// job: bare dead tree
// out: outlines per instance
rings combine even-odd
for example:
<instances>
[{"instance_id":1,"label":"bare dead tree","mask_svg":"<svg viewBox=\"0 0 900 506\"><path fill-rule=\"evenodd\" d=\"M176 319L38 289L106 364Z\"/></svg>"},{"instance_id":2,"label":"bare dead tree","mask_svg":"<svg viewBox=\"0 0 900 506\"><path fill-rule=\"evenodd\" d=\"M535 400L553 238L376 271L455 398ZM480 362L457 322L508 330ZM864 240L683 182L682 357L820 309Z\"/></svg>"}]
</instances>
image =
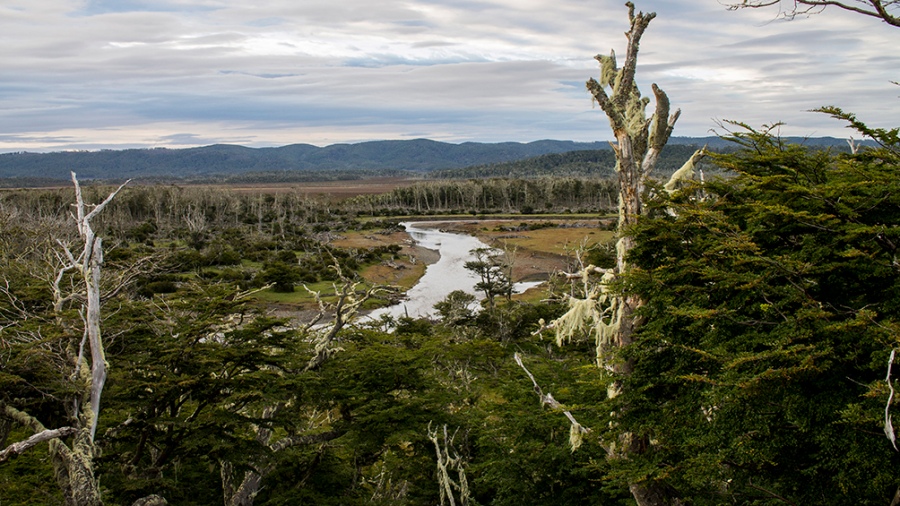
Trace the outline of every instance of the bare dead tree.
<instances>
[{"instance_id":1,"label":"bare dead tree","mask_svg":"<svg viewBox=\"0 0 900 506\"><path fill-rule=\"evenodd\" d=\"M332 267L337 273L341 281L340 285L334 284L334 294L337 298L335 302L329 303L325 302L320 293L310 289L304 284L304 288L317 300L319 312L303 327L303 332L314 335L314 353L307 364L305 371L311 371L320 367L331 354L338 350L333 347L333 343L342 329L356 318L360 309L365 302L378 294L393 290L386 286L374 285L363 290L358 290L359 284L343 275L339 265L335 262ZM330 314L332 320L326 324L319 323Z\"/></svg>"},{"instance_id":2,"label":"bare dead tree","mask_svg":"<svg viewBox=\"0 0 900 506\"><path fill-rule=\"evenodd\" d=\"M76 192L76 221L79 234L83 241L83 250L76 258L68 248L63 248L70 263L62 269L77 268L84 282L85 304L85 335L87 339L91 356L90 367L91 373L89 403L90 408L86 421L90 431L90 439L93 444L99 418L101 397L107 374L108 367L100 329L100 294L101 266L103 262L102 239L95 234L91 226L91 222L128 182L124 183L115 190L101 203L88 212L75 173L71 172L71 176ZM81 362L83 358L79 352L78 360ZM76 367L82 367L82 363L78 363Z\"/></svg>"},{"instance_id":3,"label":"bare dead tree","mask_svg":"<svg viewBox=\"0 0 900 506\"><path fill-rule=\"evenodd\" d=\"M734 10L746 8L756 8L777 7L779 16L786 19L791 19L801 16L806 16L818 13L828 7L833 7L870 17L879 19L891 26L900 27L900 0L856 0L852 2L831 0L743 0L738 3L725 3L729 10Z\"/></svg>"},{"instance_id":4,"label":"bare dead tree","mask_svg":"<svg viewBox=\"0 0 900 506\"><path fill-rule=\"evenodd\" d=\"M612 374L613 380L607 389L610 399L621 394L622 379L632 374L634 362L622 358L618 352L634 342L636 330L643 324L636 310L644 303L637 294L621 293L611 288L614 281L629 272L628 254L636 245L630 231L643 214L643 201L647 183L680 115L680 110L671 111L669 97L656 83L651 86L655 101L653 112L648 119L646 110L652 99L642 96L635 80L640 40L656 13L636 12L633 2L627 2L630 29L625 33L627 41L624 63L620 68L615 53L595 56L600 65L599 81L592 78L586 82L587 88L606 115L616 140L612 145L617 160L616 169L619 185L618 220L615 269L603 269L587 265L577 277L584 283L584 298L569 297L569 311L547 326L556 331L558 345L588 335L596 340L597 364ZM630 492L639 506L659 506L679 504L662 482L645 479L629 483ZM649 440L621 430L614 444L606 446L608 459L624 459L652 450ZM700 149L678 173L680 179L686 178L702 155ZM590 281L590 276L602 275L598 281Z\"/></svg>"},{"instance_id":5,"label":"bare dead tree","mask_svg":"<svg viewBox=\"0 0 900 506\"><path fill-rule=\"evenodd\" d=\"M76 196L74 220L81 241L79 253L75 254L68 245L58 240L63 252L59 257L61 263L54 286L54 308L58 313L66 301L77 300L81 302L79 311L83 324L83 337L71 365L73 369L70 378L74 384L83 385L83 391L74 398L68 407L72 426L48 429L34 416L8 405L2 405L2 416L31 430L34 434L24 441L14 443L0 453L7 456L25 451L43 441L48 441L57 483L62 490L66 505L91 506L102 504L99 486L94 473L93 460L97 452L95 436L100 414L100 403L108 369L100 326L101 314L100 282L103 259L102 240L92 229L91 222L113 199L127 182L111 193L104 201L90 209L84 201L81 188L74 171L71 176ZM63 295L58 282L69 272L75 273L81 285L77 296ZM73 437L70 444L63 442L62 437Z\"/></svg>"},{"instance_id":6,"label":"bare dead tree","mask_svg":"<svg viewBox=\"0 0 900 506\"><path fill-rule=\"evenodd\" d=\"M892 421L892 416L890 413L890 409L895 393L895 391L891 377L891 371L896 353L896 349L892 349L889 358L885 381L889 389L890 393L886 402L885 411L884 433L891 443L895 451L899 451L896 444L896 437Z\"/></svg>"}]
</instances>

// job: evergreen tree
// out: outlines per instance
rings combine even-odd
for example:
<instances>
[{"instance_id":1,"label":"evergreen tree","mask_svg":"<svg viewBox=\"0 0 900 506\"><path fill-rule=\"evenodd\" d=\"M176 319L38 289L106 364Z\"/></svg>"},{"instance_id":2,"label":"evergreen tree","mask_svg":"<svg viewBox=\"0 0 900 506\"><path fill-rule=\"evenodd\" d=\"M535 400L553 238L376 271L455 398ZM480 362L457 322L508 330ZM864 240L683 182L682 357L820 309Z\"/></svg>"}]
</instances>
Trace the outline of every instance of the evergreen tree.
<instances>
[{"instance_id":1,"label":"evergreen tree","mask_svg":"<svg viewBox=\"0 0 900 506\"><path fill-rule=\"evenodd\" d=\"M483 293L490 309L494 309L496 296L503 296L510 299L513 285L508 273L508 269L501 252L487 248L477 248L469 251L476 259L465 262L464 267L478 276L479 280L474 287Z\"/></svg>"},{"instance_id":2,"label":"evergreen tree","mask_svg":"<svg viewBox=\"0 0 900 506\"><path fill-rule=\"evenodd\" d=\"M654 202L651 214L635 228L636 246L629 257L635 267L625 288L646 301L640 311L645 323L624 356L635 367L623 380L623 395L609 403L616 414L614 435L626 430L643 437L654 449L617 464L628 481L655 478L692 504L888 504L897 487L895 473L900 457L888 437L889 385L884 380L891 350L897 346L900 273L896 259L900 242L900 154L896 131L870 131L883 146L843 156L784 143L765 131L748 130L731 137L744 148L735 154L715 156L717 162L736 176L689 187Z\"/></svg>"}]
</instances>

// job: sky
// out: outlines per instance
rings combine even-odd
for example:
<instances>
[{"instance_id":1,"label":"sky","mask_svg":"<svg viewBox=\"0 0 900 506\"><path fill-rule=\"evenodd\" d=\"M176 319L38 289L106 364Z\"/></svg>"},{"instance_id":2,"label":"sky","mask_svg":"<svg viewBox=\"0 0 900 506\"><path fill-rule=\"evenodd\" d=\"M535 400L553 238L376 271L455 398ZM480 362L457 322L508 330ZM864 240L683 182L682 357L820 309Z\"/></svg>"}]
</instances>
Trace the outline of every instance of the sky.
<instances>
[{"instance_id":1,"label":"sky","mask_svg":"<svg viewBox=\"0 0 900 506\"><path fill-rule=\"evenodd\" d=\"M305 143L321 146L374 140L427 138L447 142L527 142L544 139L600 141L612 138L607 119L586 90L584 81L599 74L595 54L625 53L628 8L615 0L5 0L0 7L0 152L192 147L221 143L258 147ZM900 30L873 19L835 9L787 22L777 18L777 9L728 11L721 0L636 0L638 10L658 13L643 36L636 80L646 96L656 82L682 112L673 136L704 136L724 132L722 122L739 121L755 127L782 122L781 135L849 137L852 133L842 123L810 109L831 104L853 112L873 127L896 127L900 120L900 54Z\"/></svg>"}]
</instances>

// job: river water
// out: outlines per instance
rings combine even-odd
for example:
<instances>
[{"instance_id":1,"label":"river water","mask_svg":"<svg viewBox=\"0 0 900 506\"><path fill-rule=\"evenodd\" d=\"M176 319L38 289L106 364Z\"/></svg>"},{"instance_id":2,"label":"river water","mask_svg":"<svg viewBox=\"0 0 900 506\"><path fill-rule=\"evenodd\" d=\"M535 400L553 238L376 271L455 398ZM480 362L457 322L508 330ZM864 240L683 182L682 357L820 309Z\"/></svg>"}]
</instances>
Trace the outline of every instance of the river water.
<instances>
[{"instance_id":1,"label":"river water","mask_svg":"<svg viewBox=\"0 0 900 506\"><path fill-rule=\"evenodd\" d=\"M407 299L397 304L373 311L367 317L378 320L382 315L389 315L395 318L406 316L417 318L433 316L436 312L433 306L446 298L448 294L456 290L461 290L476 296L477 300L483 299L484 295L476 291L475 285L479 280L478 276L464 268L464 263L475 258L469 252L478 248L489 248L489 246L473 236L442 231L438 228L442 222L404 222L407 232L417 245L440 252L440 258L437 262L428 266L422 278L407 293ZM517 293L541 283L518 283L513 287Z\"/></svg>"}]
</instances>

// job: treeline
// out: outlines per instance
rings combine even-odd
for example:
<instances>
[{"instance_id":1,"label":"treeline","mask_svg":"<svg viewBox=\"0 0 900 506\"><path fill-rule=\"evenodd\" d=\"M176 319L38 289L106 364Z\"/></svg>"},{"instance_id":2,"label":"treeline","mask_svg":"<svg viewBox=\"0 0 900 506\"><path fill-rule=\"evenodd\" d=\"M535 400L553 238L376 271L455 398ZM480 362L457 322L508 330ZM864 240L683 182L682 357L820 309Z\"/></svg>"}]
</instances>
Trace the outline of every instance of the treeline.
<instances>
[{"instance_id":1,"label":"treeline","mask_svg":"<svg viewBox=\"0 0 900 506\"><path fill-rule=\"evenodd\" d=\"M107 233L127 233L130 228L149 224L164 234L177 230L203 231L248 226L260 232L276 233L292 226L314 226L320 223L333 225L351 214L327 199L310 196L299 189L276 193L238 192L216 187L146 185L130 187L109 204L102 216L98 218L98 226ZM0 207L27 221L32 220L52 219L65 220L74 201L65 189L46 190L12 191L0 193ZM98 197L108 191L108 186L84 186L85 197Z\"/></svg>"},{"instance_id":2,"label":"treeline","mask_svg":"<svg viewBox=\"0 0 900 506\"><path fill-rule=\"evenodd\" d=\"M546 212L605 212L615 209L617 202L617 184L614 180L583 177L541 177L530 179L502 178L424 181L407 187L397 188L388 194L355 197L346 203L347 208L371 215L451 213L460 214L521 213L526 214Z\"/></svg>"},{"instance_id":3,"label":"treeline","mask_svg":"<svg viewBox=\"0 0 900 506\"><path fill-rule=\"evenodd\" d=\"M337 202L332 199L308 194L298 187L277 192L232 191L225 187L143 185L130 187L109 204L97 223L104 231L122 238L141 235L131 230L150 227L162 234L181 233L199 233L216 230L249 228L261 233L277 234L300 227L311 233L365 226L358 219L369 216L390 216L443 213L468 214L578 212L606 212L616 208L617 183L609 179L562 177L545 177L530 179L485 179L424 181L380 195L362 195ZM49 219L64 220L70 211L73 202L66 188L56 189L0 192L0 207L26 221ZM98 198L109 187L99 186L84 186L85 196Z\"/></svg>"}]
</instances>

